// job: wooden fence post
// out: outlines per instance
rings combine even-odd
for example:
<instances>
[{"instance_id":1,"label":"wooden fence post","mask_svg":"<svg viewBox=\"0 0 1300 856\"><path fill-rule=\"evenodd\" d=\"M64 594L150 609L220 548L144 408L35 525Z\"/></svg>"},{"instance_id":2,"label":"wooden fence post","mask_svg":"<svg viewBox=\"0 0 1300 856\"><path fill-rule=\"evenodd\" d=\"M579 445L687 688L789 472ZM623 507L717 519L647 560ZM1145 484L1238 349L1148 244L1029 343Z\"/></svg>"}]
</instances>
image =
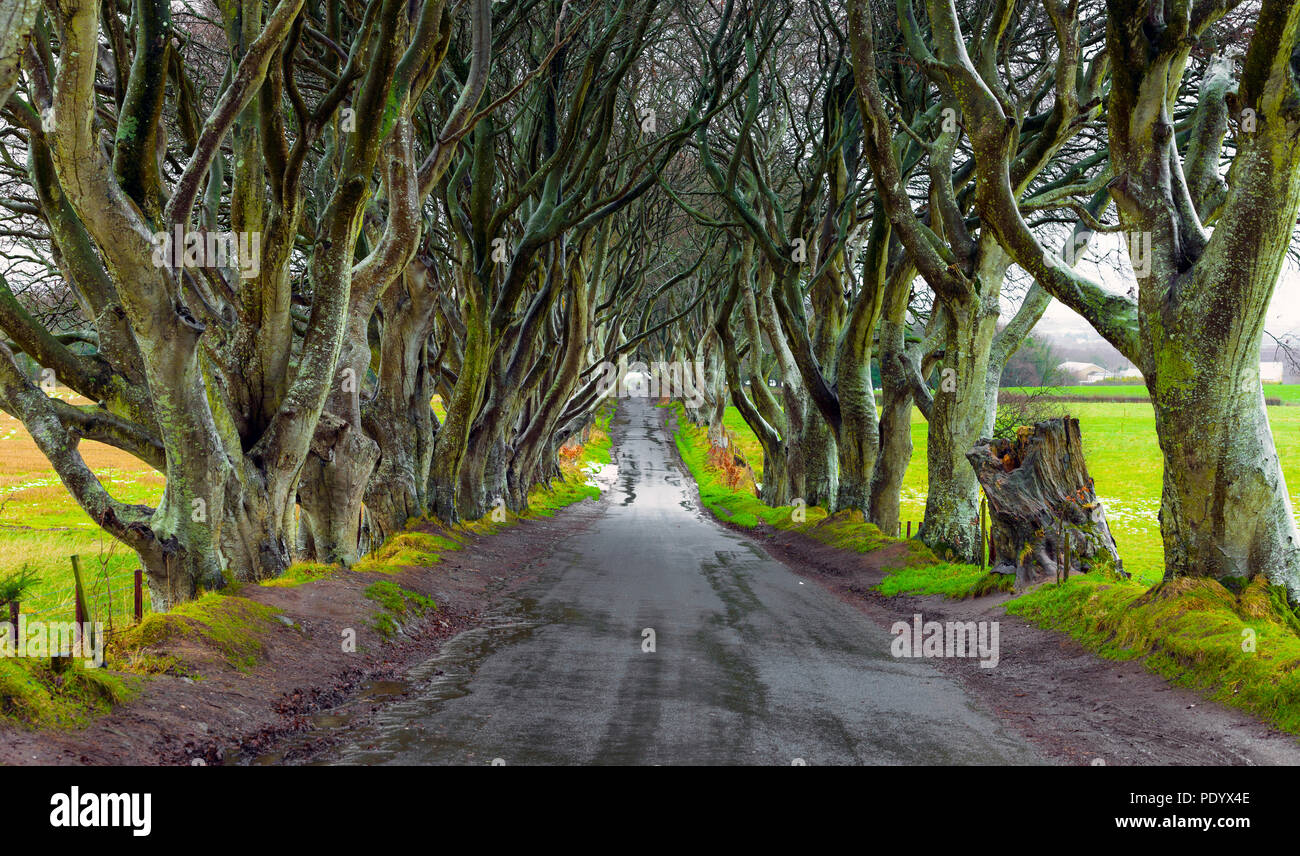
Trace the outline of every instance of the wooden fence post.
<instances>
[{"instance_id":1,"label":"wooden fence post","mask_svg":"<svg viewBox=\"0 0 1300 856\"><path fill-rule=\"evenodd\" d=\"M143 612L142 569L136 569L134 573L134 618L136 623L141 623L143 616Z\"/></svg>"},{"instance_id":2,"label":"wooden fence post","mask_svg":"<svg viewBox=\"0 0 1300 856\"><path fill-rule=\"evenodd\" d=\"M84 623L88 620L89 611L86 604L84 587L82 582L79 555L72 555L71 559L73 570L75 587L74 592L76 616L76 624L74 630L74 645L80 651L85 649L81 643ZM94 648L94 636L89 641L90 646Z\"/></svg>"},{"instance_id":3,"label":"wooden fence post","mask_svg":"<svg viewBox=\"0 0 1300 856\"><path fill-rule=\"evenodd\" d=\"M981 493L981 499L979 525L980 525L979 542L979 554L981 571L987 571L988 563L988 558L986 550L987 535L988 531L987 522L987 497Z\"/></svg>"},{"instance_id":4,"label":"wooden fence post","mask_svg":"<svg viewBox=\"0 0 1300 856\"><path fill-rule=\"evenodd\" d=\"M19 643L19 616L20 606L19 601L15 600L9 603L9 611L12 635L14 648L16 653Z\"/></svg>"}]
</instances>

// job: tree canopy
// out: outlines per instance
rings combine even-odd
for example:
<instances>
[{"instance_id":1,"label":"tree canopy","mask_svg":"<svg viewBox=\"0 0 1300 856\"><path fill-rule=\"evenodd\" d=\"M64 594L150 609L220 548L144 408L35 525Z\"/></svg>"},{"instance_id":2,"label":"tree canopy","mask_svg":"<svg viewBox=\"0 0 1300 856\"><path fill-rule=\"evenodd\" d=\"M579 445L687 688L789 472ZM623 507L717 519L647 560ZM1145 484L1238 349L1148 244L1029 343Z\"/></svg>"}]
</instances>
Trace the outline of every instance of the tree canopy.
<instances>
[{"instance_id":1,"label":"tree canopy","mask_svg":"<svg viewBox=\"0 0 1300 856\"><path fill-rule=\"evenodd\" d=\"M70 494L103 529L139 554L156 604L164 607L226 582L276 577L296 558L347 564L419 515L474 520L500 502L516 510L558 472L558 452L623 385L629 363L675 364L700 381L688 412L716 432L733 404L763 447L763 501L860 510L887 534L897 534L913 407L927 418L927 506L920 536L937 551L972 561L978 548L978 482L966 452L995 431L1002 374L1053 299L1072 309L1142 371L1153 402L1166 472L1161 517L1168 575L1264 576L1300 598L1300 541L1265 412L1257 365L1266 312L1292 247L1300 196L1299 2L1274 0L220 0L13 0L0 14L0 407L23 422ZM79 454L81 439L121 448L166 476L156 508L123 502ZM1096 234L1124 238L1129 294L1111 289L1076 266Z\"/></svg>"}]
</instances>

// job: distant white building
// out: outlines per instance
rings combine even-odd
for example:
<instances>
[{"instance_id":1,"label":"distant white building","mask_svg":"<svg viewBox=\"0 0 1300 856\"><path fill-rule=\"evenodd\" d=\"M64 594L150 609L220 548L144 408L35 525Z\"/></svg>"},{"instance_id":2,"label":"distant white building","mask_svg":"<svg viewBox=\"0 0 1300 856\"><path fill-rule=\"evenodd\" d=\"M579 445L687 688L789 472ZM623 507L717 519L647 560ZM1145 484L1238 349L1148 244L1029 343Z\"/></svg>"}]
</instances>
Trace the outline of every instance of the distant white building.
<instances>
[{"instance_id":1,"label":"distant white building","mask_svg":"<svg viewBox=\"0 0 1300 856\"><path fill-rule=\"evenodd\" d=\"M1056 368L1056 371L1077 383L1086 384L1095 383L1112 375L1103 367L1093 363L1072 361L1061 362Z\"/></svg>"},{"instance_id":2,"label":"distant white building","mask_svg":"<svg viewBox=\"0 0 1300 856\"><path fill-rule=\"evenodd\" d=\"M1139 369L1131 367L1118 372L1111 372L1096 364L1087 362L1067 361L1058 365L1056 371L1076 383L1083 384L1093 384L1104 380L1139 379L1143 377ZM1286 371L1286 363L1278 361L1262 361L1259 366L1261 382L1267 384L1283 384Z\"/></svg>"}]
</instances>

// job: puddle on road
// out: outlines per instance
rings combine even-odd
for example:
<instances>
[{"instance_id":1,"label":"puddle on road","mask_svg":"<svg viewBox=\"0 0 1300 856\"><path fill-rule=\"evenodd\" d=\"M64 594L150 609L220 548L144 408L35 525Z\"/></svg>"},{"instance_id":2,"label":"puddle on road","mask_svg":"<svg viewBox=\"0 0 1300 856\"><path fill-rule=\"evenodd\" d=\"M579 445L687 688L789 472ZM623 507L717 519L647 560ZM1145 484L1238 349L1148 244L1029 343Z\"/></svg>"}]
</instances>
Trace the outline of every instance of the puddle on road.
<instances>
[{"instance_id":1,"label":"puddle on road","mask_svg":"<svg viewBox=\"0 0 1300 856\"><path fill-rule=\"evenodd\" d=\"M617 483L620 468L614 463L602 463L594 462L586 466L583 471L586 475L585 484L600 489L603 494Z\"/></svg>"},{"instance_id":2,"label":"puddle on road","mask_svg":"<svg viewBox=\"0 0 1300 856\"><path fill-rule=\"evenodd\" d=\"M431 706L470 694L469 685L479 665L497 649L519 642L550 619L541 616L537 600L523 597L485 615L483 624L448 640L439 654L411 669L407 680L377 680L365 683L356 695L338 707L309 716L310 728L285 740L286 744L308 745L321 739L330 740L342 737L340 744L303 763L283 757L284 749L246 758L231 752L226 763L257 766L302 763L321 765L344 763L366 763L369 755L400 755L405 742L427 740L427 736L406 737L411 724L426 716ZM387 705L370 723L356 724L377 704Z\"/></svg>"}]
</instances>

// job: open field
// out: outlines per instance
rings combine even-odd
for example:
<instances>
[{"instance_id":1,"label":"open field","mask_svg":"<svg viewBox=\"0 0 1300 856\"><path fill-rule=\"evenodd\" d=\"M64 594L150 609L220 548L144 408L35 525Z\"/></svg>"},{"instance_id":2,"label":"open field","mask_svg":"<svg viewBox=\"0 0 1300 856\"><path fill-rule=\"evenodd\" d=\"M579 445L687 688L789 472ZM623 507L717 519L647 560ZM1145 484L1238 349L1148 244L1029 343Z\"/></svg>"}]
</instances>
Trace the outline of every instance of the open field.
<instances>
[{"instance_id":1,"label":"open field","mask_svg":"<svg viewBox=\"0 0 1300 856\"><path fill-rule=\"evenodd\" d=\"M1139 383L1119 385L1085 385L1042 387L1010 387L1000 390L1004 394L1045 394L1049 396L1101 398L1129 398L1143 400L1148 399L1148 391L1144 385ZM1300 405L1300 384L1265 384L1262 390L1267 401L1277 400L1283 405Z\"/></svg>"},{"instance_id":2,"label":"open field","mask_svg":"<svg viewBox=\"0 0 1300 856\"><path fill-rule=\"evenodd\" d=\"M1148 402L1074 402L1064 409L1080 421L1088 467L1107 510L1107 516L1126 569L1144 582L1153 583L1162 576L1163 554L1158 521L1163 463L1155 432L1153 410ZM1268 407L1269 419L1294 507L1300 504L1300 409L1283 406ZM923 517L926 497L926 420L915 410L912 419L913 456L902 487L901 519L918 525ZM761 449L735 408L728 408L725 425L736 433L738 445L751 462L761 482Z\"/></svg>"},{"instance_id":3,"label":"open field","mask_svg":"<svg viewBox=\"0 0 1300 856\"><path fill-rule=\"evenodd\" d=\"M73 610L73 577L69 556L80 555L83 577L93 609L109 607L115 620L130 615L132 609L131 576L139 561L134 553L103 532L71 497L20 422L6 414L0 414L0 578L7 577L27 567L36 571L41 579L22 600L23 613L47 613L50 618L71 617ZM81 441L82 456L115 496L125 502L155 504L160 498L165 484L162 475L126 452L91 441ZM65 391L60 397L82 404Z\"/></svg>"}]
</instances>

